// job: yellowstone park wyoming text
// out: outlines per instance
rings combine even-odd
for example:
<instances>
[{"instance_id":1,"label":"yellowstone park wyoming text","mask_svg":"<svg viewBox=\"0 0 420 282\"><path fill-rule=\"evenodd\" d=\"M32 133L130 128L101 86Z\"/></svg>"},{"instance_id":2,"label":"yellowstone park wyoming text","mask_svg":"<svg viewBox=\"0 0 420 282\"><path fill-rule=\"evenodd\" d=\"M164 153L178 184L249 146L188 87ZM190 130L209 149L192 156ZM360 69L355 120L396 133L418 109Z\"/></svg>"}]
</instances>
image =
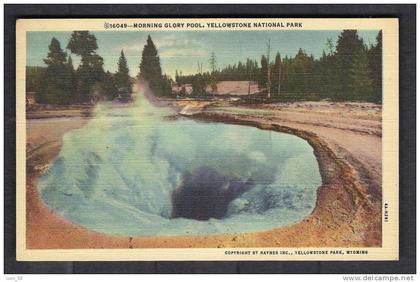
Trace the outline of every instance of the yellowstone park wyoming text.
<instances>
[{"instance_id":1,"label":"yellowstone park wyoming text","mask_svg":"<svg viewBox=\"0 0 420 282\"><path fill-rule=\"evenodd\" d=\"M17 260L294 260L397 260L398 253L398 19L352 19L26 19L17 21L17 81L17 176Z\"/></svg>"}]
</instances>

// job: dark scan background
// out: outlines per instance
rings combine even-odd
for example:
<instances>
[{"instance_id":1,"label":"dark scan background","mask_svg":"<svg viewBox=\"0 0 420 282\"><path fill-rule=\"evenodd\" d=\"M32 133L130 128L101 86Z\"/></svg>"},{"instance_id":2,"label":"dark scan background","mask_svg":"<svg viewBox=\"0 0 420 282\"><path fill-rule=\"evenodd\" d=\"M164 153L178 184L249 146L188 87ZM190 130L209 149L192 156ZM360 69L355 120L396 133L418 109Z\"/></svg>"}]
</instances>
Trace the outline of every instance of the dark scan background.
<instances>
[{"instance_id":1,"label":"dark scan background","mask_svg":"<svg viewBox=\"0 0 420 282\"><path fill-rule=\"evenodd\" d=\"M415 273L416 269L416 186L416 119L416 9L416 5L290 5L28 5L4 5L4 13L5 71L4 75L5 87L4 123L5 143L4 153L5 161L5 186L4 197L5 205L4 268L6 274L41 273L217 273L350 273L368 274ZM134 18L153 17L296 17L398 17L400 29L399 39L400 43L400 202L405 204L400 204L400 261L338 262L290 262L256 261L228 262L20 262L16 261L15 210L15 125L15 24L17 18L91 18L93 17Z\"/></svg>"}]
</instances>

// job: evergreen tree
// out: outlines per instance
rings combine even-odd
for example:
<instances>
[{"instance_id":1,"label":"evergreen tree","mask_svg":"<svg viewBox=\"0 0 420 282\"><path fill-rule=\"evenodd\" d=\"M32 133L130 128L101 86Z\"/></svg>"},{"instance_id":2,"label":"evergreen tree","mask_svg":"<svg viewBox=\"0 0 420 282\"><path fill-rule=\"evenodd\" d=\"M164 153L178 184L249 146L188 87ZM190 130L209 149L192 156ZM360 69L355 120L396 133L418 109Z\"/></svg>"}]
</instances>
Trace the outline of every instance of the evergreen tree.
<instances>
[{"instance_id":1,"label":"evergreen tree","mask_svg":"<svg viewBox=\"0 0 420 282\"><path fill-rule=\"evenodd\" d=\"M132 84L131 79L129 75L129 71L126 58L125 57L123 50L122 49L120 57L118 61L118 70L116 74L115 75L115 82L119 92L122 98L127 99L131 98L131 90Z\"/></svg>"},{"instance_id":2,"label":"evergreen tree","mask_svg":"<svg viewBox=\"0 0 420 282\"><path fill-rule=\"evenodd\" d=\"M361 50L355 57L352 66L350 70L350 78L352 82L350 86L350 97L347 97L352 100L365 101L374 101L374 93L373 82L371 76L369 65L367 50Z\"/></svg>"},{"instance_id":3,"label":"evergreen tree","mask_svg":"<svg viewBox=\"0 0 420 282\"><path fill-rule=\"evenodd\" d=\"M68 98L67 103L72 103L76 102L77 94L76 96L77 84L77 79L76 72L75 72L71 56L69 54L68 59L66 64L67 70L67 74L65 79L64 86L66 90L70 95Z\"/></svg>"},{"instance_id":4,"label":"evergreen tree","mask_svg":"<svg viewBox=\"0 0 420 282\"><path fill-rule=\"evenodd\" d=\"M267 76L268 72L268 68L269 68L267 59L264 54L263 56L262 54L261 61L261 73L259 81L259 87L261 88L265 87L266 89L267 85L268 78Z\"/></svg>"},{"instance_id":5,"label":"evergreen tree","mask_svg":"<svg viewBox=\"0 0 420 282\"><path fill-rule=\"evenodd\" d=\"M335 46L334 45L332 38L327 38L326 46L327 52L326 56L327 55L333 55L334 53Z\"/></svg>"},{"instance_id":6,"label":"evergreen tree","mask_svg":"<svg viewBox=\"0 0 420 282\"><path fill-rule=\"evenodd\" d=\"M359 37L356 30L344 30L339 36L337 42L336 51L336 55L338 60L338 64L339 68L336 70L339 72L340 94L340 99L345 100L347 95L351 95L350 90L352 82L350 76L350 69L356 56L363 50L364 46L363 40Z\"/></svg>"},{"instance_id":7,"label":"evergreen tree","mask_svg":"<svg viewBox=\"0 0 420 282\"><path fill-rule=\"evenodd\" d=\"M43 84L43 80L45 77L44 73L45 71L45 67L39 67L27 66L26 69L26 92L34 92L37 94L35 95L40 95L40 91Z\"/></svg>"},{"instance_id":8,"label":"evergreen tree","mask_svg":"<svg viewBox=\"0 0 420 282\"><path fill-rule=\"evenodd\" d=\"M103 81L100 83L99 88L100 91L106 100L112 100L117 97L118 89L116 81L116 76L114 80L114 77L108 70L104 75ZM128 98L130 97L126 97L124 98Z\"/></svg>"},{"instance_id":9,"label":"evergreen tree","mask_svg":"<svg viewBox=\"0 0 420 282\"><path fill-rule=\"evenodd\" d=\"M91 100L92 88L96 83L101 81L104 77L103 62L103 58L95 53L98 48L96 37L88 31L74 31L67 46L70 51L75 54L81 56L81 62L77 70L78 82L78 88L77 90L79 95L78 100L81 102L87 102Z\"/></svg>"},{"instance_id":10,"label":"evergreen tree","mask_svg":"<svg viewBox=\"0 0 420 282\"><path fill-rule=\"evenodd\" d=\"M207 84L204 76L200 73L196 75L195 75L192 81L192 91L191 95L197 97L201 97L206 95L206 88Z\"/></svg>"},{"instance_id":11,"label":"evergreen tree","mask_svg":"<svg viewBox=\"0 0 420 282\"><path fill-rule=\"evenodd\" d=\"M98 48L96 37L94 35L89 33L89 31L74 31L71 35L71 37L68 43L67 48L73 53L79 56L83 57L87 57L94 54L95 52Z\"/></svg>"},{"instance_id":12,"label":"evergreen tree","mask_svg":"<svg viewBox=\"0 0 420 282\"><path fill-rule=\"evenodd\" d=\"M40 91L36 98L37 102L41 103L58 104L64 104L69 103L71 93L69 87L67 83L69 76L69 70L67 66L67 54L61 49L60 42L56 38L52 38L51 42L49 46L49 51L44 61L47 66L45 70L43 79L40 87Z\"/></svg>"},{"instance_id":13,"label":"evergreen tree","mask_svg":"<svg viewBox=\"0 0 420 282\"><path fill-rule=\"evenodd\" d=\"M215 73L216 69L216 58L214 50L212 53L211 51L211 55L209 61L210 66L210 70L212 74Z\"/></svg>"},{"instance_id":14,"label":"evergreen tree","mask_svg":"<svg viewBox=\"0 0 420 282\"><path fill-rule=\"evenodd\" d=\"M213 70L212 64L210 64L210 71L209 75L214 76L215 81L228 81L232 80L239 81L247 81L253 79L258 81L260 74L260 69L257 61L247 58L246 62L244 63L240 61L236 64L229 64L218 71L214 66L214 73ZM179 75L179 80L185 81L189 81L190 84L193 76L185 76Z\"/></svg>"},{"instance_id":15,"label":"evergreen tree","mask_svg":"<svg viewBox=\"0 0 420 282\"><path fill-rule=\"evenodd\" d=\"M165 95L173 94L172 93L172 82L173 82L170 77L165 74L162 79L163 83L162 86L162 90Z\"/></svg>"},{"instance_id":16,"label":"evergreen tree","mask_svg":"<svg viewBox=\"0 0 420 282\"><path fill-rule=\"evenodd\" d=\"M369 61L371 68L372 79L373 81L374 94L373 101L381 103L382 101L382 31L379 31L377 36L376 39L376 45L372 47L369 51Z\"/></svg>"},{"instance_id":17,"label":"evergreen tree","mask_svg":"<svg viewBox=\"0 0 420 282\"><path fill-rule=\"evenodd\" d=\"M274 67L273 65L272 82L273 96L277 98L280 98L280 87L281 79L281 57L279 52L278 51L275 58Z\"/></svg>"},{"instance_id":18,"label":"evergreen tree","mask_svg":"<svg viewBox=\"0 0 420 282\"><path fill-rule=\"evenodd\" d=\"M214 95L217 91L217 84L216 65L216 57L214 52L212 52L209 60L210 68L211 73L209 78L209 82L211 89L212 94Z\"/></svg>"},{"instance_id":19,"label":"evergreen tree","mask_svg":"<svg viewBox=\"0 0 420 282\"><path fill-rule=\"evenodd\" d=\"M44 59L44 63L48 66L54 67L55 66L63 66L67 61L67 56L66 52L61 49L61 46L59 41L54 37L53 37L49 46L49 51L47 55L47 58Z\"/></svg>"},{"instance_id":20,"label":"evergreen tree","mask_svg":"<svg viewBox=\"0 0 420 282\"><path fill-rule=\"evenodd\" d=\"M179 79L180 77L178 73L178 70L175 70L175 81L179 84L180 84Z\"/></svg>"},{"instance_id":21,"label":"evergreen tree","mask_svg":"<svg viewBox=\"0 0 420 282\"><path fill-rule=\"evenodd\" d=\"M93 93L93 85L102 81L104 77L103 62L103 58L96 54L94 54L87 57L82 57L81 62L77 70L78 81L78 85L79 101L82 102L89 102Z\"/></svg>"},{"instance_id":22,"label":"evergreen tree","mask_svg":"<svg viewBox=\"0 0 420 282\"><path fill-rule=\"evenodd\" d=\"M285 57L282 63L281 74L282 85L281 86L282 92L285 92L285 95L283 95L283 99L296 100L313 99L313 97L308 98L310 94L312 97L315 93L314 84L314 69L315 61L312 55L310 57L304 50L300 49L299 50L295 57L291 58Z\"/></svg>"},{"instance_id":23,"label":"evergreen tree","mask_svg":"<svg viewBox=\"0 0 420 282\"><path fill-rule=\"evenodd\" d=\"M290 61L287 55L286 55L282 62L281 79L281 81L283 90L284 92L288 81L289 73L289 63Z\"/></svg>"},{"instance_id":24,"label":"evergreen tree","mask_svg":"<svg viewBox=\"0 0 420 282\"><path fill-rule=\"evenodd\" d=\"M295 56L281 58L279 52L276 56L273 64L269 64L266 54L261 57L261 65L255 60L247 59L246 62L240 61L234 64L228 64L220 70L215 70L214 74L218 81L237 80L257 81L261 91L266 91L268 84L268 74L271 73L271 91L275 99L278 94L278 85L280 81L281 99L293 101L300 100L308 100L331 99L337 101L346 101L353 100L381 102L382 92L382 32L378 33L376 44L368 49L358 35L356 30L343 30L340 35L335 45L331 38L327 39L326 46L321 58L315 59L313 55L307 53L300 48ZM194 84L195 93L203 93L203 81L208 84L211 80L212 72L202 73L198 75L183 75L176 72L176 81L181 84Z\"/></svg>"},{"instance_id":25,"label":"evergreen tree","mask_svg":"<svg viewBox=\"0 0 420 282\"><path fill-rule=\"evenodd\" d=\"M324 51L322 56L319 60L314 66L314 85L320 97L324 99L327 98L334 100L338 100L341 98L337 95L340 93L340 81L339 72L336 70L339 69L338 60L334 53L330 51L327 55Z\"/></svg>"},{"instance_id":26,"label":"evergreen tree","mask_svg":"<svg viewBox=\"0 0 420 282\"><path fill-rule=\"evenodd\" d=\"M71 55L69 55L67 61L67 66L69 70L74 71L74 68Z\"/></svg>"},{"instance_id":27,"label":"evergreen tree","mask_svg":"<svg viewBox=\"0 0 420 282\"><path fill-rule=\"evenodd\" d=\"M170 95L166 89L167 88L163 77L160 62L160 58L159 58L157 49L149 34L147 39L147 43L144 47L142 54L141 62L139 67L140 69L139 77L144 79L148 82L150 87L156 96Z\"/></svg>"}]
</instances>

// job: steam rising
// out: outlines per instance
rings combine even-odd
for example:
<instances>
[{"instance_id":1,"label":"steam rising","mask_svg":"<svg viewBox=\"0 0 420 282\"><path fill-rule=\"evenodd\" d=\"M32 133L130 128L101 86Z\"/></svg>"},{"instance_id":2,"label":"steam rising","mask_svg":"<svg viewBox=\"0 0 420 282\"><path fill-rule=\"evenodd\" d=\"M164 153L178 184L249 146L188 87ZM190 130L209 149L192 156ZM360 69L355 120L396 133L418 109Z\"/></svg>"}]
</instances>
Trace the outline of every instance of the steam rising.
<instances>
[{"instance_id":1,"label":"steam rising","mask_svg":"<svg viewBox=\"0 0 420 282\"><path fill-rule=\"evenodd\" d=\"M48 206L66 218L89 229L109 234L130 235L187 235L244 232L266 230L298 222L310 213L315 205L317 188L321 183L318 165L311 148L304 140L292 135L260 130L256 128L218 123L199 123L186 119L168 121L165 116L172 114L169 109L154 107L141 95L134 105L123 105L102 104L96 107L96 116L84 127L65 134L62 150L49 171L40 178L38 187L42 198Z\"/></svg>"}]
</instances>

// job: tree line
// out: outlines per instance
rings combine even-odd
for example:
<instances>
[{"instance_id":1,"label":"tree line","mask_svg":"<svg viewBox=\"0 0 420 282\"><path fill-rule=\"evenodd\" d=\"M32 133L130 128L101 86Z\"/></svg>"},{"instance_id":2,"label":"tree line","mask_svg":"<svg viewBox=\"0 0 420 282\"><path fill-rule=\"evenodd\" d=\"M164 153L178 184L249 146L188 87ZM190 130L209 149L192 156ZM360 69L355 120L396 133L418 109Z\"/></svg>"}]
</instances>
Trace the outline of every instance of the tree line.
<instances>
[{"instance_id":1,"label":"tree line","mask_svg":"<svg viewBox=\"0 0 420 282\"><path fill-rule=\"evenodd\" d=\"M244 62L228 65L221 69L216 69L216 52L212 53L209 61L211 70L204 73L200 64L196 75L184 75L176 70L175 80L179 85L191 84L193 89L191 95L197 97L208 96L217 91L217 82L230 80L243 81L258 81L260 93L274 101L285 101L329 99L339 101L366 101L380 103L382 98L382 32L378 32L375 45L367 46L359 36L356 30L342 30L335 45L331 39L327 40L326 48L320 58L316 59L300 48L294 57L281 57L278 51L273 61L269 53L262 55L259 63L249 58ZM56 38L52 38L47 56L44 60L46 67L27 67L27 92L36 92L36 101L40 103L61 104L82 103L100 100L111 100L119 97L126 100L130 99L132 82L124 53L122 50L118 63L118 71L114 74L103 70L103 58L96 53L98 47L96 37L87 31L74 31L66 47L72 54L80 57L80 63L75 70L71 55L67 55ZM142 52L138 78L146 80L155 95L172 97L172 81L170 77L163 74L157 49L149 34ZM185 89L180 94L186 94Z\"/></svg>"},{"instance_id":2,"label":"tree line","mask_svg":"<svg viewBox=\"0 0 420 282\"><path fill-rule=\"evenodd\" d=\"M303 49L299 49L296 55L292 57L286 56L282 58L278 51L273 61L269 60L269 53L261 56L260 64L256 61L248 58L245 63L241 62L232 65L228 65L219 70L211 70L207 72L200 72L194 75L183 75L177 71L174 79L179 85L186 84L193 84L193 93L201 95L211 95L205 91L206 85L210 85L215 80L219 81L238 80L250 80L257 81L262 94L266 94L273 101L288 101L330 99L336 101L364 101L381 103L382 99L382 31L378 31L375 45L367 46L359 36L356 30L343 30L335 43L329 38L326 43L326 47L320 59L315 59L313 55L307 54Z\"/></svg>"},{"instance_id":3,"label":"tree line","mask_svg":"<svg viewBox=\"0 0 420 282\"><path fill-rule=\"evenodd\" d=\"M104 65L103 58L96 53L98 47L96 37L87 31L74 31L66 47L72 55L80 57L80 63L75 70L71 55L62 49L61 44L57 39L53 37L49 46L48 54L43 60L47 67L32 67L28 66L26 69L26 92L35 92L35 99L37 103L48 104L62 104L89 103L101 100L112 100L118 97L123 100L130 100L131 96L132 81L129 75L129 71L124 52L121 52L118 62L118 69L116 73L105 72L103 66Z\"/></svg>"},{"instance_id":4,"label":"tree line","mask_svg":"<svg viewBox=\"0 0 420 282\"><path fill-rule=\"evenodd\" d=\"M254 79L259 77L261 70L256 60L252 60L248 57L244 63L240 62L233 64L229 64L221 69L215 69L202 74L207 77L213 76L217 81L246 81ZM176 69L175 77L175 81L180 84L191 84L195 75L182 75L182 72L178 72ZM215 62L215 58L213 54L209 61Z\"/></svg>"},{"instance_id":5,"label":"tree line","mask_svg":"<svg viewBox=\"0 0 420 282\"><path fill-rule=\"evenodd\" d=\"M87 31L74 31L71 36L66 48L74 55L80 56L80 63L76 69L74 68L71 55L67 55L67 52L63 50L60 43L56 38L52 38L47 56L44 60L46 67L40 67L26 66L26 92L36 92L35 99L37 103L54 104L92 103L101 100L112 100L118 97L123 101L130 101L133 81L129 74L129 70L126 57L122 49L118 62L118 69L116 73L105 72L103 58L96 53L98 47L96 37ZM157 49L150 36L148 36L146 44L143 49L139 67L140 71L137 78L146 80L156 96L171 96L171 79L162 73Z\"/></svg>"}]
</instances>

